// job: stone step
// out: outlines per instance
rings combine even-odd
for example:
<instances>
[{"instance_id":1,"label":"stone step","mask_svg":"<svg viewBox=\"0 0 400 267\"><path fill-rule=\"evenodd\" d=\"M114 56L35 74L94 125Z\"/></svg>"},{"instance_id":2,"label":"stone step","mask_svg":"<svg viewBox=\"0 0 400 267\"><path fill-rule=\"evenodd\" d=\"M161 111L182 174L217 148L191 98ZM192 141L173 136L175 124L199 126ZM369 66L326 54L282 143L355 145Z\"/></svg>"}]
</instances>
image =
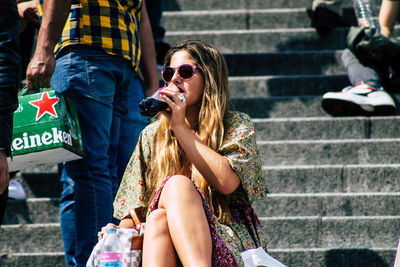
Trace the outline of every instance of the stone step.
<instances>
[{"instance_id":1,"label":"stone step","mask_svg":"<svg viewBox=\"0 0 400 267\"><path fill-rule=\"evenodd\" d=\"M25 253L32 252L36 253L51 252L63 252L63 244L61 236L60 223L47 223L43 224L29 224L7 225L3 225L0 229L0 253Z\"/></svg>"},{"instance_id":2,"label":"stone step","mask_svg":"<svg viewBox=\"0 0 400 267\"><path fill-rule=\"evenodd\" d=\"M162 23L163 27L169 32L178 31L200 31L205 29L210 30L234 30L255 29L305 27L310 27L310 19L308 16L305 8L297 8L295 9L261 9L249 10L243 9L229 10L201 10L189 11L167 12L163 12Z\"/></svg>"},{"instance_id":3,"label":"stone step","mask_svg":"<svg viewBox=\"0 0 400 267\"><path fill-rule=\"evenodd\" d=\"M317 215L326 216L394 216L400 214L400 208L397 204L400 200L400 193L396 192L377 192L365 193L273 193L269 194L266 200L254 202L253 206L260 217L286 216L313 216ZM9 201L7 211L3 225L32 224L59 223L59 218L58 199L50 199L43 198L39 199L27 199L27 201Z\"/></svg>"},{"instance_id":4,"label":"stone step","mask_svg":"<svg viewBox=\"0 0 400 267\"><path fill-rule=\"evenodd\" d=\"M400 191L400 181L396 178L400 176L400 163L393 164L351 164L315 165L279 166L263 166L264 174L270 193L286 193L341 192L395 192ZM9 203L15 203L15 210L24 209L36 205L41 205L43 202L39 199L44 198L44 202L49 201L53 207L48 210L49 216L54 216L57 205L57 200L60 194L56 195L49 190L58 188L59 180L56 173L44 177L41 173L36 174L28 173L22 173L23 181L23 185L28 196L29 204L17 201L12 201ZM24 218L26 212L20 211L17 216ZM36 194L32 194L31 187L38 188ZM39 185L46 179L46 187L44 188ZM35 178L29 181L24 177ZM14 218L15 214L10 214L10 218ZM42 198L37 198L38 194ZM7 210L11 210L11 205Z\"/></svg>"},{"instance_id":5,"label":"stone step","mask_svg":"<svg viewBox=\"0 0 400 267\"><path fill-rule=\"evenodd\" d=\"M12 253L8 254L0 255L0 266L5 267L15 267L30 266L53 267L64 267L66 266L64 253L60 252L40 252L38 253Z\"/></svg>"},{"instance_id":6,"label":"stone step","mask_svg":"<svg viewBox=\"0 0 400 267\"><path fill-rule=\"evenodd\" d=\"M379 193L374 192L372 193L294 193L286 194L288 193L269 194L266 200L254 202L253 206L256 212L259 217L302 216L314 216L318 215L323 216L397 216L400 212L400 207L396 204L400 203L400 192L389 193L385 192Z\"/></svg>"},{"instance_id":7,"label":"stone step","mask_svg":"<svg viewBox=\"0 0 400 267\"><path fill-rule=\"evenodd\" d=\"M315 267L338 266L393 266L396 249L378 248L334 248L330 249L322 248L309 249L305 248L303 249L269 249L268 253L275 258L287 266L296 267ZM65 267L64 253L15 253L13 254L7 254L0 257L0 266L4 267L27 266L58 267Z\"/></svg>"},{"instance_id":8,"label":"stone step","mask_svg":"<svg viewBox=\"0 0 400 267\"><path fill-rule=\"evenodd\" d=\"M321 96L313 96L283 97L276 96L278 97L258 98L232 98L233 109L247 114L253 118L285 118L308 117L330 117L321 107Z\"/></svg>"},{"instance_id":9,"label":"stone step","mask_svg":"<svg viewBox=\"0 0 400 267\"><path fill-rule=\"evenodd\" d=\"M285 97L294 96L322 96L325 92L332 91L340 91L345 87L351 85L345 73L341 74L329 75L320 74L308 75L290 75L252 76L230 77L229 80L229 85L232 98L243 98L241 99L254 98Z\"/></svg>"},{"instance_id":10,"label":"stone step","mask_svg":"<svg viewBox=\"0 0 400 267\"><path fill-rule=\"evenodd\" d=\"M323 165L346 164L394 164L400 162L400 139L348 139L344 140L310 140L288 141L259 141L258 146L262 163L267 166L285 166L308 165Z\"/></svg>"},{"instance_id":11,"label":"stone step","mask_svg":"<svg viewBox=\"0 0 400 267\"><path fill-rule=\"evenodd\" d=\"M310 117L330 117L330 115L323 110L321 106L322 95L318 96L298 96L258 98L232 98L233 109L246 113L253 118L287 118ZM400 115L399 102L399 95L392 95L396 103L396 110L394 115Z\"/></svg>"},{"instance_id":12,"label":"stone step","mask_svg":"<svg viewBox=\"0 0 400 267\"><path fill-rule=\"evenodd\" d=\"M282 197L289 199L292 194L295 200L298 193L300 200L314 195L334 198L343 193L349 193L360 197L364 194L368 196L381 197L386 198L385 193L390 197L395 192L400 191L400 183L397 178L400 174L400 164L391 164L389 165L330 165L310 166L284 167L264 167L264 176L271 195L278 199ZM9 200L3 223L8 224L54 223L59 222L58 198L34 198L30 197L25 201ZM35 182L40 183L41 174L37 174L37 180L33 180L28 184L24 179L23 184L29 196L29 187L36 187ZM47 180L47 186L51 188L58 183L57 173ZM262 203L256 205L265 205L274 208L274 204L268 204ZM266 199L268 203L275 198L270 197ZM23 172L22 177L26 176Z\"/></svg>"},{"instance_id":13,"label":"stone step","mask_svg":"<svg viewBox=\"0 0 400 267\"><path fill-rule=\"evenodd\" d=\"M260 217L263 234L268 242L268 248L338 248L382 248L393 249L397 246L398 229L400 229L400 216L350 216L332 217L310 216L300 216L298 217ZM15 253L24 253L63 252L63 247L59 223L52 224L3 225L0 229L0 250L2 254Z\"/></svg>"},{"instance_id":14,"label":"stone step","mask_svg":"<svg viewBox=\"0 0 400 267\"><path fill-rule=\"evenodd\" d=\"M396 253L396 249L376 248L339 248L327 249L323 248L307 249L291 249L269 249L268 252L270 255L283 263L287 266L294 267L320 267L335 266L339 267L372 266L384 266L386 267L393 266L394 260Z\"/></svg>"},{"instance_id":15,"label":"stone step","mask_svg":"<svg viewBox=\"0 0 400 267\"><path fill-rule=\"evenodd\" d=\"M301 118L286 118L264 119L252 119L255 127L257 141L291 140L342 139L366 139L370 138L374 139L383 138L400 138L400 116L387 116L385 117L323 117Z\"/></svg>"},{"instance_id":16,"label":"stone step","mask_svg":"<svg viewBox=\"0 0 400 267\"><path fill-rule=\"evenodd\" d=\"M344 74L346 73L341 61L341 56L344 50L318 50L316 51L302 51L286 52L264 53L229 54L224 55L227 62L230 77L237 76L257 76L278 75L282 76L287 75L327 75Z\"/></svg>"},{"instance_id":17,"label":"stone step","mask_svg":"<svg viewBox=\"0 0 400 267\"><path fill-rule=\"evenodd\" d=\"M264 176L270 193L318 193L371 192L396 192L400 191L400 180L396 178L400 176L400 163L393 164L351 164L317 165L277 166L263 166ZM23 184L28 196L27 203L16 201L10 201L14 208L10 204L8 210L32 209L45 203L49 206L47 211L42 216L50 216L53 223L58 203L58 195L48 194L49 188L56 188L59 181L56 173L46 178L43 178L42 174L36 174L36 178L27 182L25 178L27 174L22 172ZM30 187L39 187L38 185L42 183L42 179L47 179L47 185L43 192L37 191L42 197L38 198L34 195L30 194ZM26 218L27 211L19 211L18 214L10 214L10 218ZM41 213L34 213L39 216ZM33 178L33 173L29 175ZM29 220L34 221L34 218Z\"/></svg>"},{"instance_id":18,"label":"stone step","mask_svg":"<svg viewBox=\"0 0 400 267\"><path fill-rule=\"evenodd\" d=\"M55 223L59 223L59 198L45 198L29 198L26 200L9 200L7 204L6 212L4 216L2 224L4 225L21 224L34 224Z\"/></svg>"},{"instance_id":19,"label":"stone step","mask_svg":"<svg viewBox=\"0 0 400 267\"><path fill-rule=\"evenodd\" d=\"M191 31L179 31L167 32L164 40L172 45L186 39L198 39L203 40L214 45L220 49L222 53L267 53L272 52L295 51L324 50L331 50L344 49L348 28L338 28L333 30L331 34L319 36L314 28L297 28L295 29L269 29L247 30L213 30Z\"/></svg>"},{"instance_id":20,"label":"stone step","mask_svg":"<svg viewBox=\"0 0 400 267\"><path fill-rule=\"evenodd\" d=\"M310 216L302 217L274 217L270 218L264 217L259 217L262 224L262 231L268 243L268 248L272 249L323 248L381 248L394 249L397 247L398 235L400 227L400 216L346 216L332 217Z\"/></svg>"},{"instance_id":21,"label":"stone step","mask_svg":"<svg viewBox=\"0 0 400 267\"><path fill-rule=\"evenodd\" d=\"M347 47L346 39L349 27L333 29L329 34L323 35L319 35L315 29L310 27L306 28L300 26L299 28L281 29L261 29L239 30L210 30L206 28L202 30L174 31L167 31L164 41L172 45L187 39L198 39L203 40L218 47L222 53L226 54L231 53L264 53L277 52L300 51L327 50L341 50ZM396 26L393 37L400 38L399 30L400 26Z\"/></svg>"},{"instance_id":22,"label":"stone step","mask_svg":"<svg viewBox=\"0 0 400 267\"><path fill-rule=\"evenodd\" d=\"M355 165L330 165L286 166L264 166L264 176L270 193L325 193L351 193L399 192L400 190L400 164L373 164L363 165L359 164Z\"/></svg>"},{"instance_id":23,"label":"stone step","mask_svg":"<svg viewBox=\"0 0 400 267\"><path fill-rule=\"evenodd\" d=\"M273 29L296 28L303 28L310 27L311 23L309 10L302 8L284 8L262 9L232 9L210 10L173 11L164 11L161 23L167 32L180 31L200 31L205 29L210 30L216 30ZM352 8L347 8L343 10L343 20L350 25L356 25L356 19Z\"/></svg>"},{"instance_id":24,"label":"stone step","mask_svg":"<svg viewBox=\"0 0 400 267\"><path fill-rule=\"evenodd\" d=\"M176 0L172 1L164 1L164 11L177 11L200 10L220 10L243 9L258 9L281 8L292 8L311 7L313 1L309 0L278 0L280 1L272 0L239 0L223 1L217 0L203 1L181 0ZM343 2L343 7L351 7L352 3Z\"/></svg>"}]
</instances>

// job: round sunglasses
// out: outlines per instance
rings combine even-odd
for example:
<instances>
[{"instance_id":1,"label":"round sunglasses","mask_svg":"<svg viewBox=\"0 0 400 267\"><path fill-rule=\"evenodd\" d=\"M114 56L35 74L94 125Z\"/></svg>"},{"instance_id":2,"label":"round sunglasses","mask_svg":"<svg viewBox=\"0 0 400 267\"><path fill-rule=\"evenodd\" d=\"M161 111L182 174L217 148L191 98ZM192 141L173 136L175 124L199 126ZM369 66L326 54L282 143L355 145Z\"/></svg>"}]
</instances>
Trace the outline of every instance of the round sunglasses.
<instances>
[{"instance_id":1,"label":"round sunglasses","mask_svg":"<svg viewBox=\"0 0 400 267\"><path fill-rule=\"evenodd\" d=\"M188 79L192 77L193 76L196 69L202 69L196 65L184 64L176 68L174 68L170 66L166 66L161 70L161 74L162 78L165 82L169 83L177 70L178 74L181 79Z\"/></svg>"}]
</instances>

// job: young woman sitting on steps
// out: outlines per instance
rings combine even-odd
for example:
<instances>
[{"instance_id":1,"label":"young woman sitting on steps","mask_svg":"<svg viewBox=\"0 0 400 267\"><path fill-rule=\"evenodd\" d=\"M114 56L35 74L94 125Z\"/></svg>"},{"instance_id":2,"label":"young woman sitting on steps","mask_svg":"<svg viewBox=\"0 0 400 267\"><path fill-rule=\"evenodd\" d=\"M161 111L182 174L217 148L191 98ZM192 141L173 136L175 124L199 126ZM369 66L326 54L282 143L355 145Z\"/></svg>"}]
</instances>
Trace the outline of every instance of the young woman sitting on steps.
<instances>
[{"instance_id":1,"label":"young woman sitting on steps","mask_svg":"<svg viewBox=\"0 0 400 267\"><path fill-rule=\"evenodd\" d=\"M128 213L132 208L143 207L147 208L147 216L143 246L143 266L175 266L179 264L186 266L244 266L239 253L250 248L266 247L261 231L261 225L251 206L252 201L266 198L266 188L261 164L257 149L253 125L249 116L243 113L229 111L228 69L223 56L215 47L201 41L189 40L176 45L167 54L162 75L166 85L160 91L163 100L168 103L170 109L160 112L156 121L143 130L127 168L114 203L114 217L121 220L120 227L134 227ZM178 95L183 94L185 102ZM116 226L109 224L104 228Z\"/></svg>"}]
</instances>

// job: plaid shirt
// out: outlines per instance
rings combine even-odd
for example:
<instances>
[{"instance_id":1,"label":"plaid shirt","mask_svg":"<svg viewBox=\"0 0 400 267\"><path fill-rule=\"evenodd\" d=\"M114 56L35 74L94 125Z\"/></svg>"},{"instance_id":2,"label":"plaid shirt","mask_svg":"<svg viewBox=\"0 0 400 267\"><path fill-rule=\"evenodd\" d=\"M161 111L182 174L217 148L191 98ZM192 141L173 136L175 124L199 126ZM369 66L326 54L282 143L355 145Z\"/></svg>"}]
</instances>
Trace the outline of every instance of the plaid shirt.
<instances>
[{"instance_id":1,"label":"plaid shirt","mask_svg":"<svg viewBox=\"0 0 400 267\"><path fill-rule=\"evenodd\" d=\"M113 55L120 56L131 61L134 68L137 72L141 53L139 39L139 24L140 16L143 4L142 0L73 0L70 13L60 38L56 47L56 53L65 47L74 44L83 44L103 49L107 53ZM42 14L42 8L43 0L39 0L39 13Z\"/></svg>"}]
</instances>

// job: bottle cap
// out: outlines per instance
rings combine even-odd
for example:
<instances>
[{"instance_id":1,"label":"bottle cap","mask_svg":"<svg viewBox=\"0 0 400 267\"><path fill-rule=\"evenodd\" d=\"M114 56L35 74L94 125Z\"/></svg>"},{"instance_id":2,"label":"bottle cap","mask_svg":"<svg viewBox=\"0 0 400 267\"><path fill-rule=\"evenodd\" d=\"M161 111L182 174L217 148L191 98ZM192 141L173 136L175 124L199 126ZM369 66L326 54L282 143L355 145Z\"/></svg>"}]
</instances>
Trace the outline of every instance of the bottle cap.
<instances>
[{"instance_id":1,"label":"bottle cap","mask_svg":"<svg viewBox=\"0 0 400 267\"><path fill-rule=\"evenodd\" d=\"M115 228L108 228L107 231L107 233L116 233L117 229Z\"/></svg>"}]
</instances>

